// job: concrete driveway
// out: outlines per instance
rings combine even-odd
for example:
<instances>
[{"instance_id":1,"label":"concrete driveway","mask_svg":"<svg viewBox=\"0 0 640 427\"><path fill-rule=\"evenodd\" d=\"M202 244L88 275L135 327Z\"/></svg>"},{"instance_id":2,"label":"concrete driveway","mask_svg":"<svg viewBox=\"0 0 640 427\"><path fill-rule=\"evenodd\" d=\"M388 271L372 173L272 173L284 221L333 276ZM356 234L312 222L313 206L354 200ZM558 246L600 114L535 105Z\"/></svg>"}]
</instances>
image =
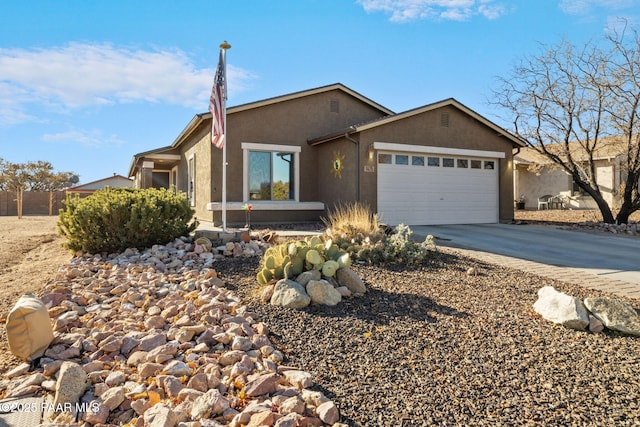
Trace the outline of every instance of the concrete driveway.
<instances>
[{"instance_id":1,"label":"concrete driveway","mask_svg":"<svg viewBox=\"0 0 640 427\"><path fill-rule=\"evenodd\" d=\"M499 224L475 225L410 226L415 236L423 240L426 235L431 234L436 238L437 245L442 246L477 250L556 266L576 268L597 276L640 284L640 238L628 238L603 234L594 234L560 229L550 226Z\"/></svg>"}]
</instances>

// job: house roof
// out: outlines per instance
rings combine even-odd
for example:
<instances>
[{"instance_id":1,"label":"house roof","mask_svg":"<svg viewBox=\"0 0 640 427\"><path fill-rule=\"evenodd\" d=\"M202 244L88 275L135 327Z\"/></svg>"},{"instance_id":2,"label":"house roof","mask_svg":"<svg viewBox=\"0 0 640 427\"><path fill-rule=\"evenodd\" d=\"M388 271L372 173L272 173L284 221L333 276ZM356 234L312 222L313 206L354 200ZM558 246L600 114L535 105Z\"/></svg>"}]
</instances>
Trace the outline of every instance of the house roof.
<instances>
[{"instance_id":1,"label":"house roof","mask_svg":"<svg viewBox=\"0 0 640 427\"><path fill-rule=\"evenodd\" d=\"M318 145L342 137L346 133L350 134L360 132L400 120L447 106L452 106L458 109L482 123L495 131L500 135L505 137L511 141L514 146L521 147L526 146L525 142L509 132L453 98L449 98L444 100L429 104L397 114L392 114L372 121L349 127L340 132L336 132L331 134L308 140L309 145Z\"/></svg>"},{"instance_id":2,"label":"house roof","mask_svg":"<svg viewBox=\"0 0 640 427\"><path fill-rule=\"evenodd\" d=\"M265 99L232 107L228 107L226 111L227 115L292 100L335 90L339 90L365 103L378 110L385 115L395 114L393 111L377 103L340 83L333 84L319 87ZM174 141L170 147L174 148L182 144L197 127L206 120L211 119L212 115L210 112L196 114Z\"/></svg>"},{"instance_id":3,"label":"house roof","mask_svg":"<svg viewBox=\"0 0 640 427\"><path fill-rule=\"evenodd\" d=\"M127 177L117 174L112 175L112 176L68 188L66 191L74 192L81 191L92 191L102 189L106 186L116 186L120 187L123 185L116 185L121 183L130 184L133 186L133 181Z\"/></svg>"},{"instance_id":4,"label":"house roof","mask_svg":"<svg viewBox=\"0 0 640 427\"><path fill-rule=\"evenodd\" d=\"M599 140L593 154L594 160L603 160L612 159L626 153L628 144L617 137L610 137ZM554 163L550 158L536 148L528 146L521 149L519 153L513 157L516 164L532 165L536 164L541 165L546 165ZM569 142L569 148L573 159L577 161L586 161L588 158L587 153L579 142ZM545 146L551 153L558 154L561 158L566 151L565 144L549 144Z\"/></svg>"}]
</instances>

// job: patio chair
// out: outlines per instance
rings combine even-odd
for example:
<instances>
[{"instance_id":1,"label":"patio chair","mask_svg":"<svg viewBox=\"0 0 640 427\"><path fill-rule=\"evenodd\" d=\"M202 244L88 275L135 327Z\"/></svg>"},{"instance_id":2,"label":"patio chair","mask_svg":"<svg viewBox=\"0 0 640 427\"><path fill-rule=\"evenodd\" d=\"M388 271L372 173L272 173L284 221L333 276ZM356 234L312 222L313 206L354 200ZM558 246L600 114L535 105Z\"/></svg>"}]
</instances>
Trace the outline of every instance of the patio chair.
<instances>
[{"instance_id":1,"label":"patio chair","mask_svg":"<svg viewBox=\"0 0 640 427\"><path fill-rule=\"evenodd\" d=\"M549 207L552 208L561 209L565 209L565 205L567 201L566 196L562 195L557 195L553 197L552 198L549 203Z\"/></svg>"},{"instance_id":2,"label":"patio chair","mask_svg":"<svg viewBox=\"0 0 640 427\"><path fill-rule=\"evenodd\" d=\"M550 203L554 196L550 195L543 195L537 199L538 201L538 210L546 208L547 209L551 208L550 207Z\"/></svg>"}]
</instances>

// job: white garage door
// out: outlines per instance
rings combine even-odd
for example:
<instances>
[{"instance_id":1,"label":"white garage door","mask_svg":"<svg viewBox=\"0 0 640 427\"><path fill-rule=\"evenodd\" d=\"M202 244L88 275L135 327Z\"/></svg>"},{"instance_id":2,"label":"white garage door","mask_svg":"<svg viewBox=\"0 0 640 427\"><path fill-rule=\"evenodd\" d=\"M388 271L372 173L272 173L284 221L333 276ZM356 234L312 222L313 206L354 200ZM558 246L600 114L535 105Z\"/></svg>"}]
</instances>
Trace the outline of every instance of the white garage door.
<instances>
[{"instance_id":1,"label":"white garage door","mask_svg":"<svg viewBox=\"0 0 640 427\"><path fill-rule=\"evenodd\" d=\"M442 155L378 152L378 211L383 222L392 225L402 223L408 225L498 223L498 159Z\"/></svg>"}]
</instances>

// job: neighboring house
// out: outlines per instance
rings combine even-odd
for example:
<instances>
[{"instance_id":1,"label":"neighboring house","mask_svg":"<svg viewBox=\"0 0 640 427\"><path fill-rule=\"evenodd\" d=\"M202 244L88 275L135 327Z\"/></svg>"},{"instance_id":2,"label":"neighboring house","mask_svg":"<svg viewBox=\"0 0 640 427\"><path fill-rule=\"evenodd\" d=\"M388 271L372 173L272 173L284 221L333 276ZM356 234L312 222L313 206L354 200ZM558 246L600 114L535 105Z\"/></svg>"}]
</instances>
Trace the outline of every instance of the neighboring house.
<instances>
[{"instance_id":1,"label":"neighboring house","mask_svg":"<svg viewBox=\"0 0 640 427\"><path fill-rule=\"evenodd\" d=\"M580 209L598 209L595 201L575 184L572 177L559 166L532 147L526 147L521 149L514 157L514 199L525 197L525 208L538 209L538 198L545 195L562 196L566 204L565 208ZM624 168L627 144L617 142L613 139L603 140L598 150L594 154L594 162L596 169L596 179L605 200L612 209L619 201L618 197L620 186L626 179ZM583 150L579 149L576 143L571 143L573 158L587 166ZM561 146L548 146L552 150L557 149Z\"/></svg>"},{"instance_id":2,"label":"neighboring house","mask_svg":"<svg viewBox=\"0 0 640 427\"><path fill-rule=\"evenodd\" d=\"M65 192L83 195L91 194L98 190L101 190L107 187L114 188L132 188L136 185L132 179L114 173L113 176L68 188Z\"/></svg>"},{"instance_id":3,"label":"neighboring house","mask_svg":"<svg viewBox=\"0 0 640 427\"><path fill-rule=\"evenodd\" d=\"M513 191L512 150L524 144L513 135L453 99L449 99L397 114L341 84L335 84L227 108L227 223L245 224L245 214L241 208L246 202L252 205L251 222L287 222L317 220L338 204L356 201L367 203L389 224L409 224L493 223L513 220ZM139 189L155 186L172 187L187 194L200 222L221 224L222 151L211 145L211 113L197 114L171 145L135 155L129 171Z\"/></svg>"}]
</instances>

